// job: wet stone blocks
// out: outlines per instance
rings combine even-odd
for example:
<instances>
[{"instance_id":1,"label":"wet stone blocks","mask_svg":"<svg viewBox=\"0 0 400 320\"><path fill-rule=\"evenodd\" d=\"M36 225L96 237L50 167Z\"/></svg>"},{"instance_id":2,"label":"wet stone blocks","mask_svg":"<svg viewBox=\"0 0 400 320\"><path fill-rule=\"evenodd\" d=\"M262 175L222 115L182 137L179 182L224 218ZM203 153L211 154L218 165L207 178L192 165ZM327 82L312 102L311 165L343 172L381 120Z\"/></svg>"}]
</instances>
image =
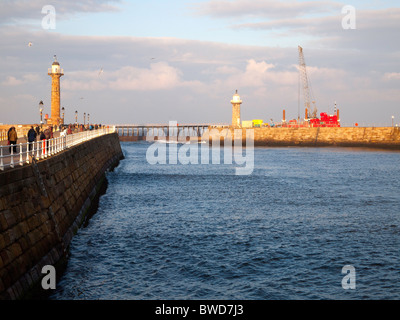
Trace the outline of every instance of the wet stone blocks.
<instances>
[{"instance_id":1,"label":"wet stone blocks","mask_svg":"<svg viewBox=\"0 0 400 320\"><path fill-rule=\"evenodd\" d=\"M41 280L41 268L47 264L55 264L64 256L64 249L68 247L73 235L77 230L95 196L98 185L104 181L104 174L107 169L117 164L123 156L117 133L94 138L50 158L38 161L37 166L39 177L35 172L32 164L5 171L0 173L0 299L21 299L36 284Z\"/></svg>"}]
</instances>

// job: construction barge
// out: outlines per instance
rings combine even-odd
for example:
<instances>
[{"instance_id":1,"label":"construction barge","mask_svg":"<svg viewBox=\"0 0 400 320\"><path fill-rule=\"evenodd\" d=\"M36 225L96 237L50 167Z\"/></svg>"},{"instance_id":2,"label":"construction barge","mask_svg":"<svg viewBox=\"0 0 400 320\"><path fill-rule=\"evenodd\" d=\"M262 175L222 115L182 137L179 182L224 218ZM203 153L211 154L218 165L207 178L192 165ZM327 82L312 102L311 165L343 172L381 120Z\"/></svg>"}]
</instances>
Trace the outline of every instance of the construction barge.
<instances>
[{"instance_id":1,"label":"construction barge","mask_svg":"<svg viewBox=\"0 0 400 320\"><path fill-rule=\"evenodd\" d=\"M305 110L304 119L300 119L300 113L296 119L287 121L285 109L283 112L282 121L276 123L272 119L269 123L259 119L247 121L241 121L240 116L240 106L243 102L237 92L237 90L231 101L232 105L232 124L229 129L225 128L218 128L218 131L210 132L208 139L211 142L213 138L217 139L219 134L221 143L223 143L223 136L229 135L233 136L233 129L242 129L242 141L245 145L247 130L253 130L254 138L254 145L259 146L292 146L323 147L327 146L336 147L349 147L380 148L385 149L400 150L400 131L399 127L392 125L392 127L358 127L358 123L354 123L354 127L342 127L340 123L339 111L335 101L334 114L329 114L322 112L317 117L317 109L311 88L311 84L308 76L302 47L299 46L299 79L301 79ZM231 130L230 134L221 132L223 130ZM300 104L300 94L299 96L299 106Z\"/></svg>"}]
</instances>

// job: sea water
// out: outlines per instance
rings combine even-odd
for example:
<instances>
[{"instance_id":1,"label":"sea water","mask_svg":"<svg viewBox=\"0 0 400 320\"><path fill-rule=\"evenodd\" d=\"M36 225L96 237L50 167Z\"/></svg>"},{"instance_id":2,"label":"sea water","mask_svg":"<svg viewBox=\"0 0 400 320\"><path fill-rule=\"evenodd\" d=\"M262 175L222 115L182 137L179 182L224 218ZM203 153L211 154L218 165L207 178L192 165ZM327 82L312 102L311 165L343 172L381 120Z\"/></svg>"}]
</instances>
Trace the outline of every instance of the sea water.
<instances>
[{"instance_id":1,"label":"sea water","mask_svg":"<svg viewBox=\"0 0 400 320\"><path fill-rule=\"evenodd\" d=\"M150 143L121 143L125 158L114 171L107 174L108 186L106 193L101 197L98 210L86 227L80 229L71 242L69 262L50 299L285 299L400 299L400 152L339 148L254 148L254 169L250 175L235 175L235 164L149 164L145 156ZM345 266L352 266L351 278Z\"/></svg>"}]
</instances>

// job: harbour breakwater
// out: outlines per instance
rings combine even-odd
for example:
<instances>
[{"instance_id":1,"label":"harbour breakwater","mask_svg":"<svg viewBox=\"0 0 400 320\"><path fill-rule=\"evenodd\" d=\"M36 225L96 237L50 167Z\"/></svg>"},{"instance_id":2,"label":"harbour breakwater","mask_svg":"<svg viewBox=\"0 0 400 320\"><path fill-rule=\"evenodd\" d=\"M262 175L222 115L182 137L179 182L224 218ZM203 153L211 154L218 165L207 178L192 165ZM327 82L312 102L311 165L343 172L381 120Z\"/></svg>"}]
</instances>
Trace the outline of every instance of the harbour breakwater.
<instances>
[{"instance_id":1,"label":"harbour breakwater","mask_svg":"<svg viewBox=\"0 0 400 320\"><path fill-rule=\"evenodd\" d=\"M62 266L68 255L68 247L73 236L84 222L97 202L100 195L106 184L105 172L116 166L123 155L117 134L113 133L98 137L75 146L59 154L44 160L0 173L0 299L22 299L39 288L42 277L42 268L47 265Z\"/></svg>"},{"instance_id":2,"label":"harbour breakwater","mask_svg":"<svg viewBox=\"0 0 400 320\"><path fill-rule=\"evenodd\" d=\"M328 127L320 127L316 128L250 128L254 130L254 146L293 146L316 147L334 146L335 147L353 147L376 148L400 150L400 128L396 127L338 127L334 128ZM221 143L229 136L234 137L234 132L232 128L210 128L202 138L211 142L214 139L220 139ZM244 145L246 142L246 133L248 129L244 128L238 133Z\"/></svg>"},{"instance_id":3,"label":"harbour breakwater","mask_svg":"<svg viewBox=\"0 0 400 320\"><path fill-rule=\"evenodd\" d=\"M255 127L253 128L239 128L243 144L245 143L247 130L253 130L254 134L254 145L259 146L292 146L321 147L325 146L377 148L400 150L400 127L301 127L297 128L291 127ZM205 125L193 125L167 126L142 125L140 126L116 126L120 141L140 141L171 140L186 141L196 139L211 143L213 139L221 139L221 143L229 136L233 137L233 128L229 126Z\"/></svg>"}]
</instances>

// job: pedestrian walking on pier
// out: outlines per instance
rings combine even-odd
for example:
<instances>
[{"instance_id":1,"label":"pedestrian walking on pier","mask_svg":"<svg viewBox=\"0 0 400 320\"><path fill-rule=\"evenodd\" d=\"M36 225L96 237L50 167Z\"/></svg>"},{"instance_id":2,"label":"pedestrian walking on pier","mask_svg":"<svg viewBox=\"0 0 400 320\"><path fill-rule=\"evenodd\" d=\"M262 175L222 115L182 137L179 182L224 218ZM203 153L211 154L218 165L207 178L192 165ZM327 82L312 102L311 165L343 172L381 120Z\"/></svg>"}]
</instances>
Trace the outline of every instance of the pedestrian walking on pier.
<instances>
[{"instance_id":1,"label":"pedestrian walking on pier","mask_svg":"<svg viewBox=\"0 0 400 320\"><path fill-rule=\"evenodd\" d=\"M36 131L34 129L32 125L27 135L28 137L28 147L29 149L27 150L31 151L32 150L32 146L36 139L37 135Z\"/></svg>"},{"instance_id":2,"label":"pedestrian walking on pier","mask_svg":"<svg viewBox=\"0 0 400 320\"><path fill-rule=\"evenodd\" d=\"M40 136L40 132L41 132L39 125L36 125L35 131L37 136Z\"/></svg>"},{"instance_id":3,"label":"pedestrian walking on pier","mask_svg":"<svg viewBox=\"0 0 400 320\"><path fill-rule=\"evenodd\" d=\"M17 148L16 144L18 139L17 134L15 127L11 127L8 132L8 144L10 145L9 150L10 154L11 152L11 148L13 148L13 152L14 154L17 153Z\"/></svg>"},{"instance_id":4,"label":"pedestrian walking on pier","mask_svg":"<svg viewBox=\"0 0 400 320\"><path fill-rule=\"evenodd\" d=\"M44 135L46 140L47 140L51 139L51 133L52 135L50 127L47 127L44 131Z\"/></svg>"},{"instance_id":5,"label":"pedestrian walking on pier","mask_svg":"<svg viewBox=\"0 0 400 320\"><path fill-rule=\"evenodd\" d=\"M46 150L47 154L49 150L49 141L47 141L51 138L51 134L50 127L48 127L41 133L40 138L41 141L42 139L42 150Z\"/></svg>"}]
</instances>

